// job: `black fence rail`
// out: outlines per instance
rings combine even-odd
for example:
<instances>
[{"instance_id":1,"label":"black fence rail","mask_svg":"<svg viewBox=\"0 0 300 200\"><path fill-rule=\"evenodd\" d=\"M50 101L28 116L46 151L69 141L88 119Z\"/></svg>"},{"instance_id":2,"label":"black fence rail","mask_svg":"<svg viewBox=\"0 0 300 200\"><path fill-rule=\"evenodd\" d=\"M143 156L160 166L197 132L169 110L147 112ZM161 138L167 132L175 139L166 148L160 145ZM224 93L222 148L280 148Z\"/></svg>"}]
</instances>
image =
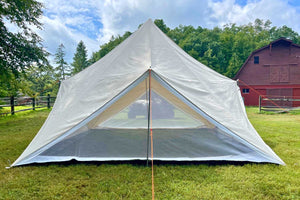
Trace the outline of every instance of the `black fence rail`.
<instances>
[{"instance_id":1,"label":"black fence rail","mask_svg":"<svg viewBox=\"0 0 300 200\"><path fill-rule=\"evenodd\" d=\"M49 95L45 96L29 97L13 97L15 96L10 97L6 97L0 98L0 116L6 116L10 114L13 115L16 113L25 111L30 110L34 110L37 108L45 108L43 107L51 108L53 105L55 101L56 97L52 97ZM1 109L6 107L10 107L10 111L5 110Z\"/></svg>"}]
</instances>

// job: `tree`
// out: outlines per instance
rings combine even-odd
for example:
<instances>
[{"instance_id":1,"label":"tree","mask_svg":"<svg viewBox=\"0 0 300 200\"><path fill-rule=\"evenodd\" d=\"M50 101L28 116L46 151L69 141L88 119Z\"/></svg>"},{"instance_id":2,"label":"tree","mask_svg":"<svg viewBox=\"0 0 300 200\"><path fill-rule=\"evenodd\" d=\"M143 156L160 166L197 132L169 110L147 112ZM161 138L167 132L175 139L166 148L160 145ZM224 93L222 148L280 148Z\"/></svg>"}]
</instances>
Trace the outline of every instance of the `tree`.
<instances>
[{"instance_id":1,"label":"tree","mask_svg":"<svg viewBox=\"0 0 300 200\"><path fill-rule=\"evenodd\" d=\"M92 57L88 60L89 64L93 64L94 63L103 57L113 49L126 39L132 34L132 33L128 31L126 32L125 32L123 36L118 36L116 37L112 36L109 42L104 44L100 46L100 50L96 52L93 52Z\"/></svg>"},{"instance_id":2,"label":"tree","mask_svg":"<svg viewBox=\"0 0 300 200\"><path fill-rule=\"evenodd\" d=\"M68 71L69 65L68 67L67 63L64 58L65 56L64 48L65 48L63 44L60 44L58 48L56 53L55 54L55 62L58 66L54 69L57 71L57 76L59 80L65 80L65 79L68 74L69 69Z\"/></svg>"},{"instance_id":3,"label":"tree","mask_svg":"<svg viewBox=\"0 0 300 200\"><path fill-rule=\"evenodd\" d=\"M166 35L170 29L171 28L168 28L162 19L157 19L155 20L154 21L154 22L159 29L160 27L160 30L164 32Z\"/></svg>"},{"instance_id":4,"label":"tree","mask_svg":"<svg viewBox=\"0 0 300 200\"><path fill-rule=\"evenodd\" d=\"M229 64L227 72L224 74L228 77L233 78L236 73L237 73L241 66L242 66L243 62L240 58L236 53L233 53L233 54L229 62Z\"/></svg>"},{"instance_id":5,"label":"tree","mask_svg":"<svg viewBox=\"0 0 300 200\"><path fill-rule=\"evenodd\" d=\"M25 79L24 78L23 74L21 74L17 77L12 74L12 72L9 72L8 76L10 77L9 80L4 81L0 79L0 96L15 96L19 95L19 93L27 94L29 88L27 82L24 82Z\"/></svg>"},{"instance_id":6,"label":"tree","mask_svg":"<svg viewBox=\"0 0 300 200\"><path fill-rule=\"evenodd\" d=\"M300 37L298 33L294 31L290 28L284 25L284 26L278 28L274 30L273 28L271 33L272 35L272 40L279 39L277 38L284 37L293 41L294 42L299 44L300 42Z\"/></svg>"},{"instance_id":7,"label":"tree","mask_svg":"<svg viewBox=\"0 0 300 200\"><path fill-rule=\"evenodd\" d=\"M269 44L272 41L282 37L290 38L295 43L300 44L300 35L287 26L283 26L278 28L270 25L272 24L270 20L264 21L257 18L253 23L249 23L244 25L228 24L221 28L216 27L212 29L208 29L206 28L180 25L171 30L162 19L157 19L153 22L178 45L185 51L193 57L209 67L220 73L229 77L234 77L251 52L264 46ZM93 54L92 59L95 62L113 49L117 45L125 39L127 38L123 36L113 37L108 43L101 45L101 50Z\"/></svg>"},{"instance_id":8,"label":"tree","mask_svg":"<svg viewBox=\"0 0 300 200\"><path fill-rule=\"evenodd\" d=\"M59 86L58 81L55 77L55 72L52 66L48 66L42 69L34 66L27 71L26 72L26 82L28 83L30 91L33 94L44 96L48 94L51 94L51 96L56 96L57 93L59 88L57 87Z\"/></svg>"},{"instance_id":9,"label":"tree","mask_svg":"<svg viewBox=\"0 0 300 200\"><path fill-rule=\"evenodd\" d=\"M12 1L6 0L2 0L0 3L0 80L5 81L16 78L23 72L34 64L41 67L48 64L47 57L48 53L42 48L41 39L32 29L32 27L42 28L42 24L38 20L42 13L42 3L32 0L16 0ZM8 30L7 25L12 24L17 28L18 32L14 33Z\"/></svg>"},{"instance_id":10,"label":"tree","mask_svg":"<svg viewBox=\"0 0 300 200\"><path fill-rule=\"evenodd\" d=\"M75 55L74 55L73 59L73 63L71 64L73 67L72 74L75 74L81 71L88 66L87 55L87 51L85 46L82 40L78 44Z\"/></svg>"}]
</instances>

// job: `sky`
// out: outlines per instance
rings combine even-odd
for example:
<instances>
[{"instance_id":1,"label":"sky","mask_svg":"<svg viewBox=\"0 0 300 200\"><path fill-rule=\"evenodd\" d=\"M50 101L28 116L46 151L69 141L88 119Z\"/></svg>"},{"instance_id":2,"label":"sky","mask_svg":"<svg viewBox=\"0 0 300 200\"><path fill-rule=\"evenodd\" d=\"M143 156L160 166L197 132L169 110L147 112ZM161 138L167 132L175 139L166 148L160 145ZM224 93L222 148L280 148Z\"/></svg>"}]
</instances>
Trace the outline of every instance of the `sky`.
<instances>
[{"instance_id":1,"label":"sky","mask_svg":"<svg viewBox=\"0 0 300 200\"><path fill-rule=\"evenodd\" d=\"M127 31L135 32L138 26L150 18L153 20L162 18L168 27L174 28L180 25L191 25L195 27L201 26L206 28L221 27L226 24L233 23L240 25L252 22L256 19L270 20L273 26L279 27L285 25L300 33L300 0L37 0L43 3L44 7L43 10L44 14L40 20L43 24L44 30L36 30L43 40L43 44L48 52L52 54L49 59L53 62L53 57L60 43L64 44L66 52L66 61L71 63L78 43L81 39L85 44L87 48L89 58L93 52L100 50L100 45L109 41L112 35L122 35Z\"/></svg>"}]
</instances>

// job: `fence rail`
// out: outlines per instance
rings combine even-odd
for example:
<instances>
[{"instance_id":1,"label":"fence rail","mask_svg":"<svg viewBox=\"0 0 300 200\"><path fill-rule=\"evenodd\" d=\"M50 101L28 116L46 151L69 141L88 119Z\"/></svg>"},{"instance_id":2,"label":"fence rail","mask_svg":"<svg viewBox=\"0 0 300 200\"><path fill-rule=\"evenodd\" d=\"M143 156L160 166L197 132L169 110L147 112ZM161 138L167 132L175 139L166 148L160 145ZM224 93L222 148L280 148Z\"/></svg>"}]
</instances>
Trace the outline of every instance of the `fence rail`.
<instances>
[{"instance_id":1,"label":"fence rail","mask_svg":"<svg viewBox=\"0 0 300 200\"><path fill-rule=\"evenodd\" d=\"M6 97L0 98L0 116L6 116L9 114L13 115L16 113L25 111L30 110L34 110L37 108L41 108L45 107L49 108L53 106L56 97L52 97L49 95L45 96L29 97L13 97L15 96L10 97ZM10 107L10 111L9 112L6 108L6 111L1 109L1 108Z\"/></svg>"},{"instance_id":2,"label":"fence rail","mask_svg":"<svg viewBox=\"0 0 300 200\"><path fill-rule=\"evenodd\" d=\"M266 95L262 95L264 96L259 96L259 111L267 111L280 112L284 112L300 107L300 97L296 96L282 96Z\"/></svg>"}]
</instances>

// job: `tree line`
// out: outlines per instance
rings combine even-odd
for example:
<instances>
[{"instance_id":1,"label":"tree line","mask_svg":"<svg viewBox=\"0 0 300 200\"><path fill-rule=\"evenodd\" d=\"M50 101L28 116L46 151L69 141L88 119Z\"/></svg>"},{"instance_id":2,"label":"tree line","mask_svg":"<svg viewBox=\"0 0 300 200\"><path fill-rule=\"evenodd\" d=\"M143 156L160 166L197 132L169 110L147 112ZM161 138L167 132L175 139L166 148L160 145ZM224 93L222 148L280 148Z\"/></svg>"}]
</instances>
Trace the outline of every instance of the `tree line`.
<instances>
[{"instance_id":1,"label":"tree line","mask_svg":"<svg viewBox=\"0 0 300 200\"><path fill-rule=\"evenodd\" d=\"M133 33L127 31L122 35L112 36L108 42L100 46L99 50L92 53L92 57L88 58L85 44L81 40L78 44L72 63L67 63L65 59L66 50L63 44L59 45L55 54L54 65L56 66L51 66L48 60L49 54L42 45L42 39L32 29L31 27L42 28L42 24L38 20L42 14L42 4L34 0L17 0L13 1L0 1L0 96L15 96L19 94L25 94L30 96L51 94L54 97L59 89L59 82L79 72L103 57ZM271 21L257 19L253 22L244 25L228 24L222 27L208 28L180 25L172 29L166 25L162 19L156 19L154 22L161 30L179 46L190 55L202 63L216 71L226 76L231 78L235 75L252 51L267 45L272 41L282 37L290 39L295 43L300 44L300 38L299 34L287 26L277 27L272 25ZM18 27L19 31L16 33L10 32L6 26L5 21L8 21Z\"/></svg>"},{"instance_id":2,"label":"tree line","mask_svg":"<svg viewBox=\"0 0 300 200\"><path fill-rule=\"evenodd\" d=\"M162 31L187 53L202 63L222 74L230 78L234 77L234 76L246 60L251 53L253 51L267 45L272 41L282 37L290 39L296 44L300 44L300 37L298 33L286 26L279 27L273 26L270 20L264 21L260 19L256 19L253 23L249 23L244 25L228 24L221 28L217 27L210 29L199 26L197 27L180 25L172 29L168 27L162 19L156 19L154 22ZM131 32L127 32L122 36L112 37L109 42L101 46L100 51L94 52L90 60L91 63L95 62L100 59L129 36Z\"/></svg>"}]
</instances>

